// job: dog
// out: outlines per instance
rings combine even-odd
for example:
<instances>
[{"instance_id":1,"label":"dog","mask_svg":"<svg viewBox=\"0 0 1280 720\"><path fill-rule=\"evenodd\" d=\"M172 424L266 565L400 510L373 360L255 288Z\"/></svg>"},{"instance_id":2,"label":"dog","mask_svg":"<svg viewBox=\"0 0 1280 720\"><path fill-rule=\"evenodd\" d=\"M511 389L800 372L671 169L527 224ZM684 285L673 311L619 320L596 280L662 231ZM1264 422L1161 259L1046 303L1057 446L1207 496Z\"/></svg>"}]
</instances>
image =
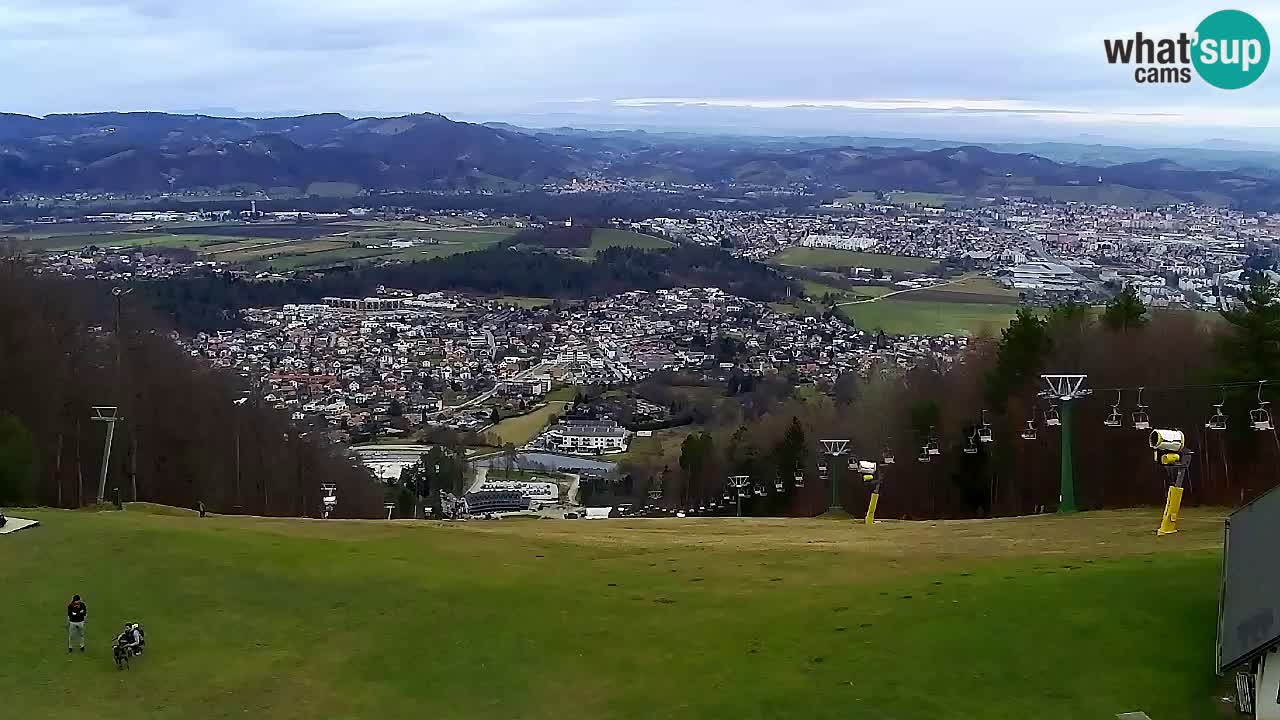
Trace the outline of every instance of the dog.
<instances>
[{"instance_id":1,"label":"dog","mask_svg":"<svg viewBox=\"0 0 1280 720\"><path fill-rule=\"evenodd\" d=\"M117 666L118 670L126 670L130 668L130 660L133 653L131 649L126 646L116 643L113 647L113 652L114 660Z\"/></svg>"}]
</instances>

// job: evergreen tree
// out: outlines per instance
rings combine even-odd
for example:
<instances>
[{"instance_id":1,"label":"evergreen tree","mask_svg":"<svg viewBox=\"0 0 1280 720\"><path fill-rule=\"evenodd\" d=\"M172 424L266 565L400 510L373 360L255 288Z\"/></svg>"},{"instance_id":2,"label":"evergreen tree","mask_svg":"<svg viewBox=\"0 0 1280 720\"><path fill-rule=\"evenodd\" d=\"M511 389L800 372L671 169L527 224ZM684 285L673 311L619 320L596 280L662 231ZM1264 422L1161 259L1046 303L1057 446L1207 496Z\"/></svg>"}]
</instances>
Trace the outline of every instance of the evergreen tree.
<instances>
[{"instance_id":1,"label":"evergreen tree","mask_svg":"<svg viewBox=\"0 0 1280 720\"><path fill-rule=\"evenodd\" d=\"M1280 290L1264 275L1259 275L1241 298L1241 307L1226 311L1221 314L1232 327L1221 341L1222 358L1226 366L1224 374L1228 380L1245 381L1280 378Z\"/></svg>"},{"instance_id":2,"label":"evergreen tree","mask_svg":"<svg viewBox=\"0 0 1280 720\"><path fill-rule=\"evenodd\" d=\"M0 415L0 505L19 505L34 502L34 484L36 468L35 450L31 434L17 417L9 415Z\"/></svg>"},{"instance_id":3,"label":"evergreen tree","mask_svg":"<svg viewBox=\"0 0 1280 720\"><path fill-rule=\"evenodd\" d=\"M1121 332L1140 327L1147 323L1147 308L1138 296L1136 290L1131 286L1126 286L1122 291L1109 301L1103 314L1102 319L1105 326L1113 330Z\"/></svg>"},{"instance_id":4,"label":"evergreen tree","mask_svg":"<svg viewBox=\"0 0 1280 720\"><path fill-rule=\"evenodd\" d=\"M1045 354L1050 350L1052 343L1047 322L1029 308L1018 309L1016 316L1002 332L997 351L995 367L986 375L986 394L988 402L994 409L1002 409L1009 398L1019 390L1036 373ZM1062 317L1073 317L1074 310L1067 309Z\"/></svg>"}]
</instances>

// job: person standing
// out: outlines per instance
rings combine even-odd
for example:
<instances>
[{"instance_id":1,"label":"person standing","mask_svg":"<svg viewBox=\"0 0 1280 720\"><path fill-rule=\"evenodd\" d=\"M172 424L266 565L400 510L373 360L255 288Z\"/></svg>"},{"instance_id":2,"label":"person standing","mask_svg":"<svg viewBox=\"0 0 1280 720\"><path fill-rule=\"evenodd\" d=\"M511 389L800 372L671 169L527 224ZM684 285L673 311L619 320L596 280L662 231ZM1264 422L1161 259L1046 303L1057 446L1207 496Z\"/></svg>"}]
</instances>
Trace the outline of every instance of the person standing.
<instances>
[{"instance_id":1,"label":"person standing","mask_svg":"<svg viewBox=\"0 0 1280 720\"><path fill-rule=\"evenodd\" d=\"M206 507L203 500L198 500L197 504L197 508L200 518L205 518L206 514Z\"/></svg>"},{"instance_id":2,"label":"person standing","mask_svg":"<svg viewBox=\"0 0 1280 720\"><path fill-rule=\"evenodd\" d=\"M80 653L85 652L85 624L87 616L87 606L77 593L67 607L68 631L67 650L70 654L73 650L73 646L78 640Z\"/></svg>"}]
</instances>

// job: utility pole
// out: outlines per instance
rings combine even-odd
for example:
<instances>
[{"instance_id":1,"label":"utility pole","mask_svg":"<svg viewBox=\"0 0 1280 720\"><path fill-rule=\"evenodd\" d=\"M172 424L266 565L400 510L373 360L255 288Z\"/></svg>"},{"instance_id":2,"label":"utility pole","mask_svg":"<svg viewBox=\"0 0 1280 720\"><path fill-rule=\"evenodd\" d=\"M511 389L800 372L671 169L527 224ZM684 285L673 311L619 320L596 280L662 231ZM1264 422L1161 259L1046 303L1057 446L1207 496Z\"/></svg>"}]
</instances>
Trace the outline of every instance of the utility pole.
<instances>
[{"instance_id":1,"label":"utility pole","mask_svg":"<svg viewBox=\"0 0 1280 720\"><path fill-rule=\"evenodd\" d=\"M1040 393L1041 397L1055 399L1063 404L1060 416L1061 425L1060 468L1060 497L1058 513L1065 514L1077 512L1074 480L1072 446L1072 413L1073 401L1092 393L1082 387L1088 375L1045 374L1041 376L1049 388Z\"/></svg>"}]
</instances>

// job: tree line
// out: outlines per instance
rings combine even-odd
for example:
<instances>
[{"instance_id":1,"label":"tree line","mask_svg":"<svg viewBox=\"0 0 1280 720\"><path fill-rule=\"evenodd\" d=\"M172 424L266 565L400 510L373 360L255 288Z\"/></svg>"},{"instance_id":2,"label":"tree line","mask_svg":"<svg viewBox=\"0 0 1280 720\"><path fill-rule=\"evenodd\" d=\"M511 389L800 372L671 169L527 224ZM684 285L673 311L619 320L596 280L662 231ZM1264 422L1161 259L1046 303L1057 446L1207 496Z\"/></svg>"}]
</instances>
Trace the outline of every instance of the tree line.
<instances>
[{"instance_id":1,"label":"tree line","mask_svg":"<svg viewBox=\"0 0 1280 720\"><path fill-rule=\"evenodd\" d=\"M382 286L422 293L443 290L467 291L485 294L564 298L606 297L633 290L653 290L677 287L719 287L728 292L764 302L786 297L791 281L769 266L732 256L717 248L681 245L668 249L652 250L618 247L602 250L592 264L542 251L496 247L426 261L350 268L277 282L264 282L241 278L229 273L193 273L141 284L140 288L151 307L171 317L185 332L206 331L237 326L244 308L320 302L325 296L366 297Z\"/></svg>"},{"instance_id":2,"label":"tree line","mask_svg":"<svg viewBox=\"0 0 1280 720\"><path fill-rule=\"evenodd\" d=\"M284 516L320 516L322 484L336 484L340 496L335 516L376 517L382 513L382 489L364 467L317 432L295 429L286 413L275 409L237 375L215 369L190 356L175 341L163 319L127 295L119 298L119 314L109 288L87 281L32 275L14 254L0 262L0 376L7 380L0 394L0 503L75 508L96 501L106 425L92 420L95 405L119 408L108 472L107 498L152 502L191 508L201 501L213 512Z\"/></svg>"},{"instance_id":3,"label":"tree line","mask_svg":"<svg viewBox=\"0 0 1280 720\"><path fill-rule=\"evenodd\" d=\"M1187 503L1233 506L1252 499L1280 482L1280 436L1251 429L1250 410L1257 410L1260 379L1262 400L1280 401L1280 318L1280 292L1261 278L1250 289L1239 308L1218 314L1173 310L1149 312L1131 290L1121 293L1101 312L1069 303L1044 314L1024 308L998 337L978 337L955 364L925 363L905 372L887 368L864 377L848 374L816 399L793 396L771 404L762 414L711 424L663 457L630 463L640 492L661 488L663 502L674 507L695 507L724 498L727 475L748 475L751 483L744 505L747 514L819 514L832 502L831 482L844 508L864 508L871 488L848 465L850 458L879 462L880 514L905 518L933 518L1017 515L1056 510L1059 500L1060 429L1045 422L1061 409L1059 402L1041 397L1042 374L1084 374L1095 392L1073 403L1075 486L1079 507L1095 509L1163 503L1167 478L1148 450L1147 432L1133 428L1133 412L1147 413L1152 428L1183 429L1194 454L1186 495ZM849 439L849 455L837 458L824 457L819 440ZM1205 427L1218 404L1229 419L1225 432ZM1122 427L1109 427L1103 422L1113 411L1121 415ZM995 442L980 442L978 431L989 427ZM929 457L922 449L935 441L941 454ZM1035 439L1022 438L1030 423Z\"/></svg>"}]
</instances>

